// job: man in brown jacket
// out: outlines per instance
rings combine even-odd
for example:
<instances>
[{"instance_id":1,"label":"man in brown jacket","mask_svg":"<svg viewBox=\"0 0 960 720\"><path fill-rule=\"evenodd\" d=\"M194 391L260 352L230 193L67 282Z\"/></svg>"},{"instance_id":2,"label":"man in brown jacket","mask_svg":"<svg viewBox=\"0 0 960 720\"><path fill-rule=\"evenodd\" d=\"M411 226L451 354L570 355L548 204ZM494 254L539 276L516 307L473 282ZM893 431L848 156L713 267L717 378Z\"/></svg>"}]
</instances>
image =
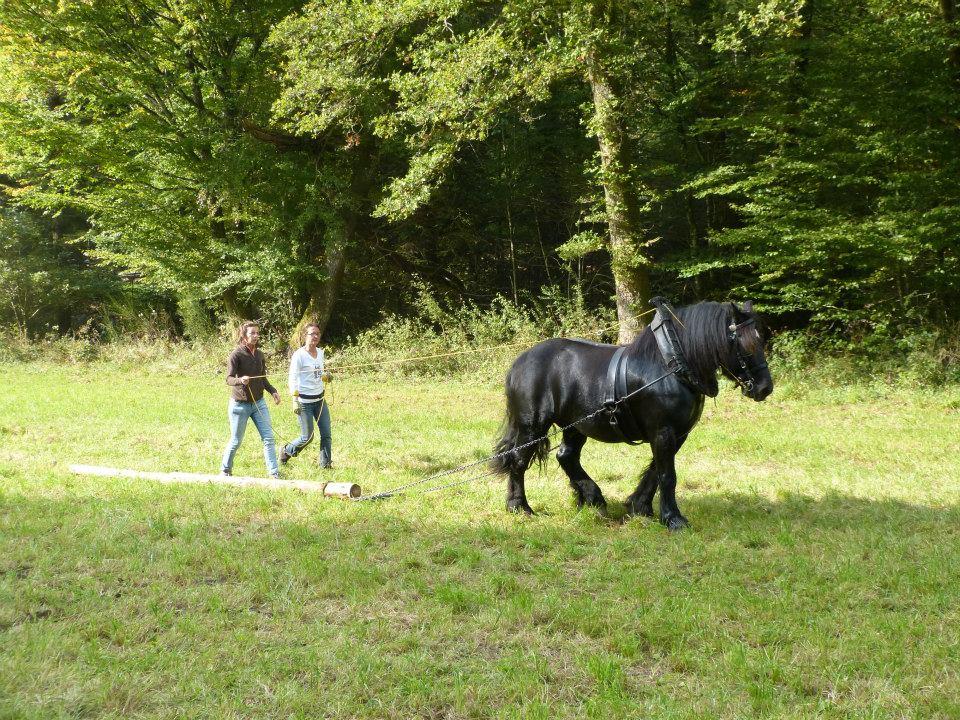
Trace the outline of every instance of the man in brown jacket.
<instances>
[{"instance_id":1,"label":"man in brown jacket","mask_svg":"<svg viewBox=\"0 0 960 720\"><path fill-rule=\"evenodd\" d=\"M279 478L279 467L276 453L275 440L268 408L263 396L265 390L271 394L277 404L281 402L279 393L266 376L265 356L257 347L259 340L259 328L256 323L247 321L242 324L238 336L238 346L229 357L225 383L232 388L228 409L231 437L222 456L221 474L231 476L235 453L241 444L248 420L252 418L264 444L264 456L268 473L273 478Z\"/></svg>"}]
</instances>

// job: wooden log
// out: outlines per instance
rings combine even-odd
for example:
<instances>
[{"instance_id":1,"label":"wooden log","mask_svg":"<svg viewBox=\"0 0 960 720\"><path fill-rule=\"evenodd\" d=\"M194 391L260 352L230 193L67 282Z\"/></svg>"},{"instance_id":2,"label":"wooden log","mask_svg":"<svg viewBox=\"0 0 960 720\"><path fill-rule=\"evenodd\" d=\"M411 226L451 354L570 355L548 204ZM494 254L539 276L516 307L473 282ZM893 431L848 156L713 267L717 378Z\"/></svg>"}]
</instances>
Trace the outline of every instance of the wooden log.
<instances>
[{"instance_id":1,"label":"wooden log","mask_svg":"<svg viewBox=\"0 0 960 720\"><path fill-rule=\"evenodd\" d=\"M361 489L357 484L345 482L329 482L324 484L323 489L323 494L328 497L352 498L359 497L361 493Z\"/></svg>"},{"instance_id":2,"label":"wooden log","mask_svg":"<svg viewBox=\"0 0 960 720\"><path fill-rule=\"evenodd\" d=\"M328 497L350 498L360 496L360 488L354 483L328 483L300 480L282 480L266 478L178 472L158 472L133 470L78 464L71 464L68 469L76 474L110 477L119 477L147 479L165 483L215 484L245 487L258 486L273 489L295 489L307 492L318 492Z\"/></svg>"}]
</instances>

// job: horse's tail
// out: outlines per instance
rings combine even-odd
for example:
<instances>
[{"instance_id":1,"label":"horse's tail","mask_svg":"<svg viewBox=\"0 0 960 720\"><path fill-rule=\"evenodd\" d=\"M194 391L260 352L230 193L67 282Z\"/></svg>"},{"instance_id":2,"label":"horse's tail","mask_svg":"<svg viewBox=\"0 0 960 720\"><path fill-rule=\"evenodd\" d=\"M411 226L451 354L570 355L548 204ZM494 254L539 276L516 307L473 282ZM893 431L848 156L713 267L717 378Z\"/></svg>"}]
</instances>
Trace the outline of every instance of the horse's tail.
<instances>
[{"instance_id":1,"label":"horse's tail","mask_svg":"<svg viewBox=\"0 0 960 720\"><path fill-rule=\"evenodd\" d=\"M505 417L498 432L499 437L494 446L495 456L489 461L489 468L496 474L508 474L515 469L525 469L534 458L541 467L546 461L550 445L549 438L545 437L540 438L532 445L517 452L517 446L535 440L523 434L523 427L519 420L516 404L512 396L516 391L512 382L516 365L508 373L506 381L507 400Z\"/></svg>"}]
</instances>

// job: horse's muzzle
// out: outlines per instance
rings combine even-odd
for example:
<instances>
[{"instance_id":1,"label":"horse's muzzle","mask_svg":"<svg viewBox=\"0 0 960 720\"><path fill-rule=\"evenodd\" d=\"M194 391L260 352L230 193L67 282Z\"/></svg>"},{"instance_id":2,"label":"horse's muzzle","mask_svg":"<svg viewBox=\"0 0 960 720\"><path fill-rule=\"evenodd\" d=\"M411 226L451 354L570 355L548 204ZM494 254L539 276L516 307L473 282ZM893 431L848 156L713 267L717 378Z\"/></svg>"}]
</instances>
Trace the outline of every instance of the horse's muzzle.
<instances>
[{"instance_id":1,"label":"horse's muzzle","mask_svg":"<svg viewBox=\"0 0 960 720\"><path fill-rule=\"evenodd\" d=\"M746 396L758 402L765 400L773 392L773 385L772 381L762 379L741 387L742 393Z\"/></svg>"}]
</instances>

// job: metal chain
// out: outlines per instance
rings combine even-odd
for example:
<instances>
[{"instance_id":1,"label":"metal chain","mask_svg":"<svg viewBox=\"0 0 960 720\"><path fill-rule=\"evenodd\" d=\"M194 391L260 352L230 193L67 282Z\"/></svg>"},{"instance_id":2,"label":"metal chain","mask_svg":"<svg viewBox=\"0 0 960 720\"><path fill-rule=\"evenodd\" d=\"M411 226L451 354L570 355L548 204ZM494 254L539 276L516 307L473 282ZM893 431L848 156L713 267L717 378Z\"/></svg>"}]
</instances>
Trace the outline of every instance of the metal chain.
<instances>
[{"instance_id":1,"label":"metal chain","mask_svg":"<svg viewBox=\"0 0 960 720\"><path fill-rule=\"evenodd\" d=\"M387 498L400 493L408 489L445 476L456 474L472 467L483 464L537 444L543 440L563 430L555 430L548 434L503 452L449 469L423 478L419 480L382 492L368 495L364 495L351 499L355 501L362 501ZM487 475L493 474L493 470L471 479L478 479ZM429 489L420 492L429 492L446 486ZM459 481L450 485L464 484ZM582 422L585 418L576 422Z\"/></svg>"},{"instance_id":2,"label":"metal chain","mask_svg":"<svg viewBox=\"0 0 960 720\"><path fill-rule=\"evenodd\" d=\"M594 411L565 426L554 429L542 436L506 451L434 474L413 482L382 492L351 498L356 502L388 498L435 479L458 473L469 468L501 458L518 451L536 445L585 421L593 418L601 414L610 412L622 403L671 375L675 374L676 370L671 370L654 380L631 392L610 404L606 404ZM491 471L460 481L422 490L421 494L435 491L468 483L496 473Z\"/></svg>"}]
</instances>

